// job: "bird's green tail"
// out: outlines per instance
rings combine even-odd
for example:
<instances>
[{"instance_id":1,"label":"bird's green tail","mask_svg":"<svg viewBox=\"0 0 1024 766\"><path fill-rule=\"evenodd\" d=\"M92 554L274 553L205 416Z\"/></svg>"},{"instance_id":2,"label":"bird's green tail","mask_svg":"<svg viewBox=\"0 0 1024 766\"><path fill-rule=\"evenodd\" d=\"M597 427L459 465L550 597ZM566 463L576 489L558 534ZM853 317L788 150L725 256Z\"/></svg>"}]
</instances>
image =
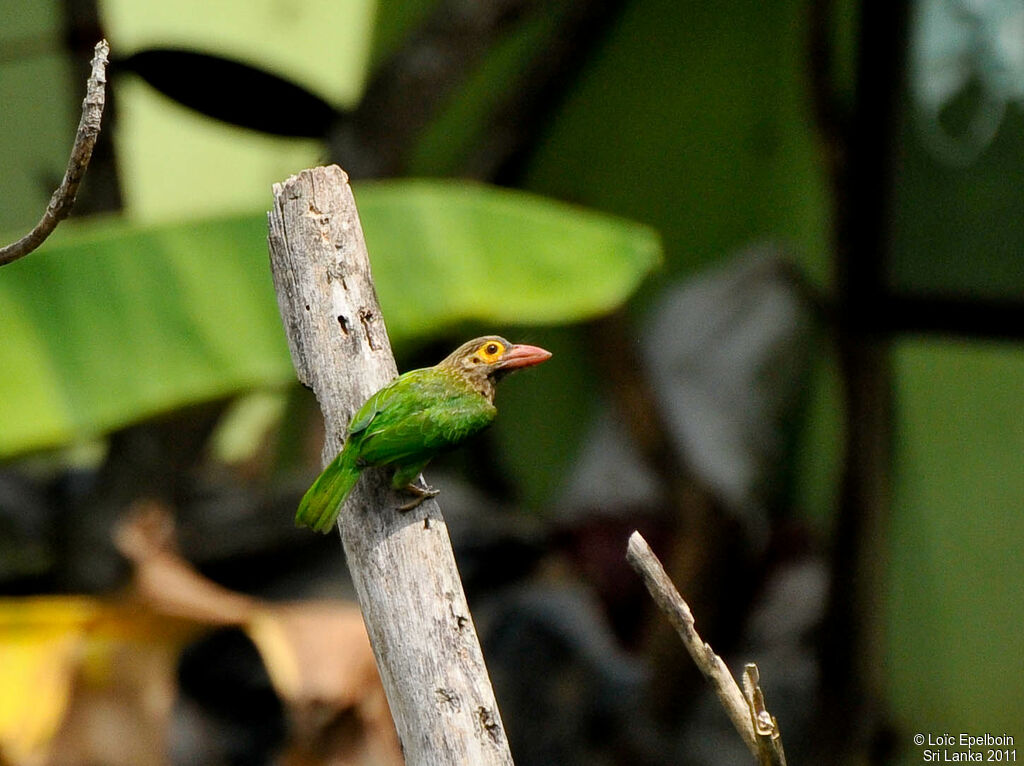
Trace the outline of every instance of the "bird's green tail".
<instances>
[{"instance_id":1,"label":"bird's green tail","mask_svg":"<svg viewBox=\"0 0 1024 766\"><path fill-rule=\"evenodd\" d=\"M345 449L327 466L305 494L300 502L296 516L296 525L308 527L318 532L327 533L334 527L341 505L359 478L360 472L354 456L355 450Z\"/></svg>"}]
</instances>

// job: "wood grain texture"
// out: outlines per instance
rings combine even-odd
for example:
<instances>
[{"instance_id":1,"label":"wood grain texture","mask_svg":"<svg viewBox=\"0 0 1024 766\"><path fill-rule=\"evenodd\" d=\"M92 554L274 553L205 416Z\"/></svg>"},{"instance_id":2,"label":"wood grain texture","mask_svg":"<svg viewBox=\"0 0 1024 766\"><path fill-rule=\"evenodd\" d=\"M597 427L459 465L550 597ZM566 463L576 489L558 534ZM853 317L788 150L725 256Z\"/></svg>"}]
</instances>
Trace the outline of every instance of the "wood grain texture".
<instances>
[{"instance_id":1,"label":"wood grain texture","mask_svg":"<svg viewBox=\"0 0 1024 766\"><path fill-rule=\"evenodd\" d=\"M367 468L338 516L342 543L407 763L414 766L512 764L512 759L452 551L447 528L437 503L430 499L406 514L396 510L408 498L391 490L386 470ZM348 421L366 398L398 374L374 289L366 246L346 173L336 166L308 169L274 187L274 205L269 215L269 242L272 273L293 362L300 380L316 393L324 415L327 435L323 456L325 465L341 448Z\"/></svg>"}]
</instances>

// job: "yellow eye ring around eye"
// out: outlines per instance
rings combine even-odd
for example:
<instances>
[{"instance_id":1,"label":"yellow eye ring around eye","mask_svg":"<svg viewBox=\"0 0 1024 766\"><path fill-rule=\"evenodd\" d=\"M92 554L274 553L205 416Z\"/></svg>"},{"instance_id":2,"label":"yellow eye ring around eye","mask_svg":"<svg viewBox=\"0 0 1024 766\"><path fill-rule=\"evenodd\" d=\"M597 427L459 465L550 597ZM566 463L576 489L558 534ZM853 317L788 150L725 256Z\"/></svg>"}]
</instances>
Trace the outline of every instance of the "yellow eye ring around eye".
<instances>
[{"instance_id":1,"label":"yellow eye ring around eye","mask_svg":"<svg viewBox=\"0 0 1024 766\"><path fill-rule=\"evenodd\" d=\"M488 341L478 349L477 353L486 363L492 363L498 360L504 352L505 348L503 344L493 341Z\"/></svg>"}]
</instances>

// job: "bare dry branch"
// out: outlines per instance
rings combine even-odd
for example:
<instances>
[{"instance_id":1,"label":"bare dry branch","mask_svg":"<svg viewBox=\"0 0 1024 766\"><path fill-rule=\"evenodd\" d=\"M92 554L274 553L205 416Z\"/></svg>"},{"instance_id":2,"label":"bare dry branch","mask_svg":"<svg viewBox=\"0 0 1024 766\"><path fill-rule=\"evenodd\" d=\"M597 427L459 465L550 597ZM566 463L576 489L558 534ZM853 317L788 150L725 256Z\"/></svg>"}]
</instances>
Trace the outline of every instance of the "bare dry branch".
<instances>
[{"instance_id":1,"label":"bare dry branch","mask_svg":"<svg viewBox=\"0 0 1024 766\"><path fill-rule=\"evenodd\" d=\"M95 47L79 124L64 177L59 187L53 194L41 219L31 231L19 240L0 249L0 267L12 262L36 250L55 229L59 222L68 216L74 204L79 185L86 171L99 133L105 100L106 70L110 48L106 40L101 40Z\"/></svg>"},{"instance_id":2,"label":"bare dry branch","mask_svg":"<svg viewBox=\"0 0 1024 766\"><path fill-rule=\"evenodd\" d=\"M640 575L656 604L664 612L682 640L685 647L699 669L712 685L730 719L751 752L762 766L786 766L777 723L765 710L755 665L747 665L747 676L751 691L746 697L722 659L701 638L695 629L695 622L689 607L668 576L663 566L639 532L633 532L628 541L627 560Z\"/></svg>"}]
</instances>

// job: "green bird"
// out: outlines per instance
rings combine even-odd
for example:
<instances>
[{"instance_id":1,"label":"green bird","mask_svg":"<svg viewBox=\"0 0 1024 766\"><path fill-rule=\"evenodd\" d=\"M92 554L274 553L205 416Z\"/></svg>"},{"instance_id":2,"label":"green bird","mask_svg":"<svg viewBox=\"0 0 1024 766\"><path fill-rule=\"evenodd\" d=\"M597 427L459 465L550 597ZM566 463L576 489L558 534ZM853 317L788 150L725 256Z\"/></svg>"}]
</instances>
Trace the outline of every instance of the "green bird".
<instances>
[{"instance_id":1,"label":"green bird","mask_svg":"<svg viewBox=\"0 0 1024 766\"><path fill-rule=\"evenodd\" d=\"M392 466L395 470L392 486L415 495L414 499L399 509L410 510L438 491L413 484L416 478L435 455L456 446L490 425L497 413L494 403L495 384L509 372L538 364L550 358L551 353L539 347L523 344L513 344L499 336L485 336L464 343L436 366L406 372L371 396L356 413L349 424L343 449L313 483L300 502L295 524L326 533L334 526L342 504L366 466Z\"/></svg>"}]
</instances>

